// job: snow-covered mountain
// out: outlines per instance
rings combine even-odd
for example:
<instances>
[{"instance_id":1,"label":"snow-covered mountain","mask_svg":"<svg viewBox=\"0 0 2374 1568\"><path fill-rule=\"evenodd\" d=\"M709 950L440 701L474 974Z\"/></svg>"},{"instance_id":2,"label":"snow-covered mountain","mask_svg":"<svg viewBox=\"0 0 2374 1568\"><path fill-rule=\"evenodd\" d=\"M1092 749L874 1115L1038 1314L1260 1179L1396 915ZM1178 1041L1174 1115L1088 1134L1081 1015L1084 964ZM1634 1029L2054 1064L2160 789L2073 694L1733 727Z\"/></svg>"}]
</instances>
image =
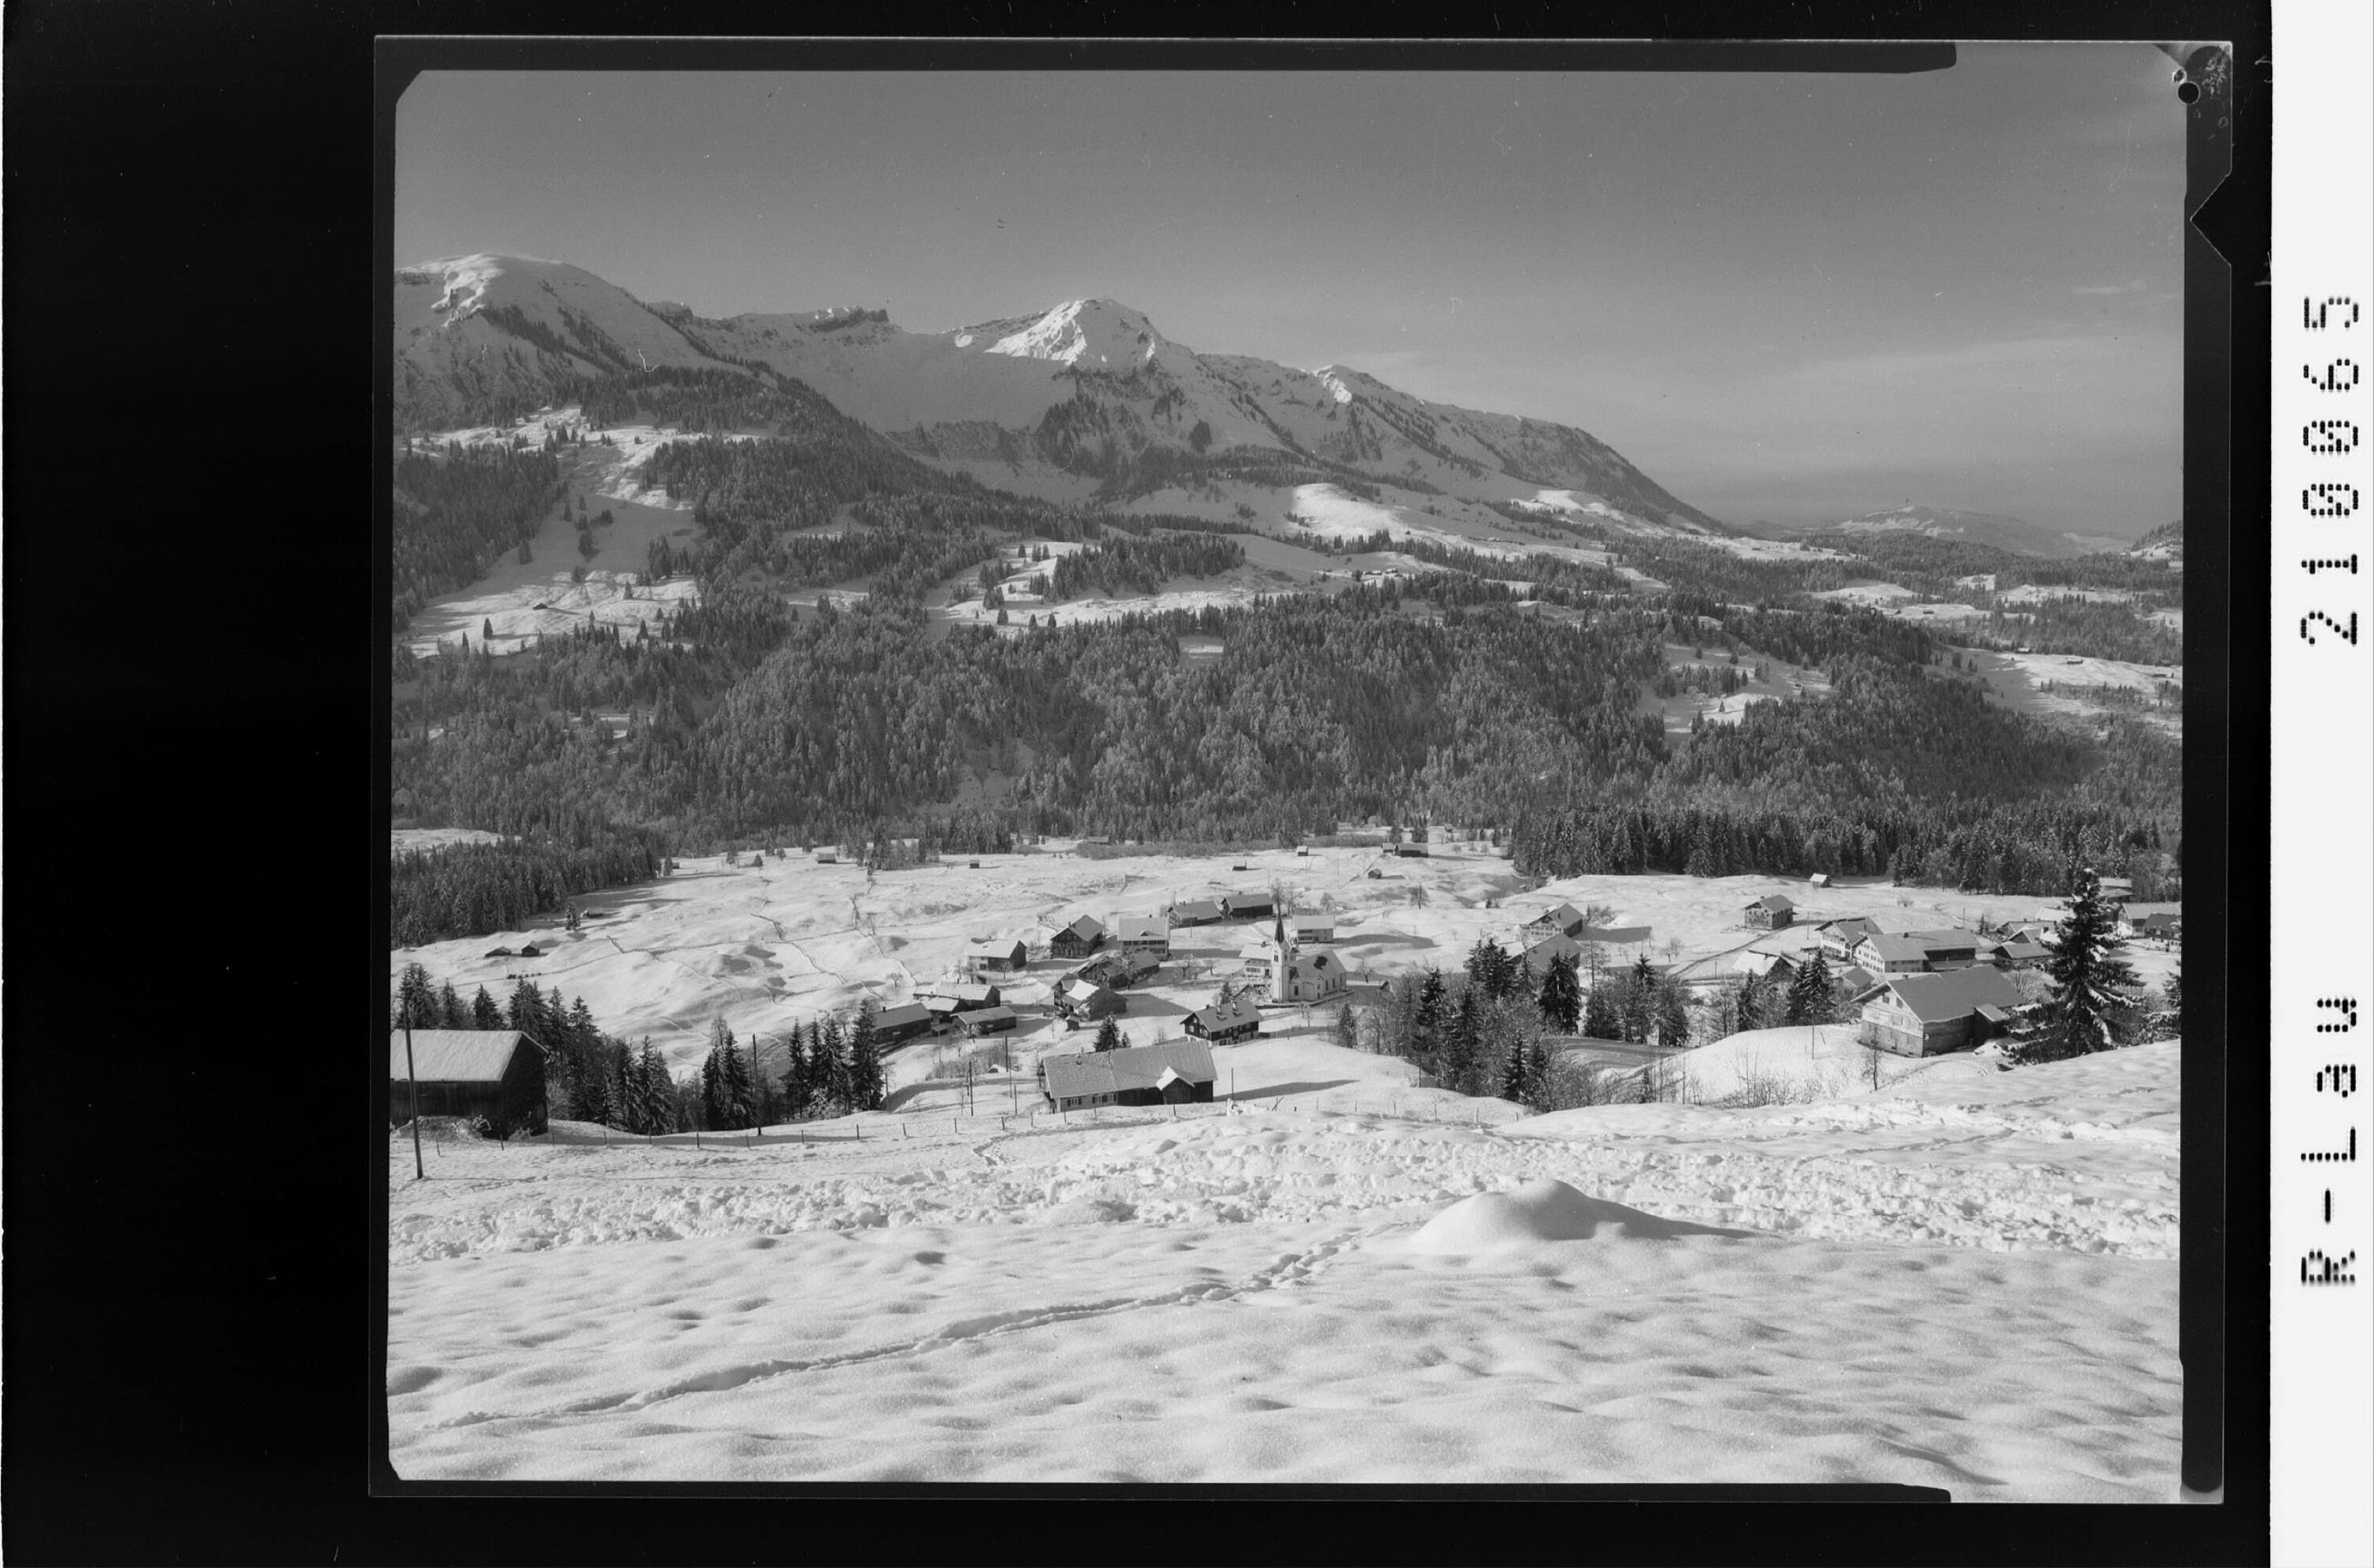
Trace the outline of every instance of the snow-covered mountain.
<instances>
[{"instance_id":1,"label":"snow-covered mountain","mask_svg":"<svg viewBox=\"0 0 2374 1568\"><path fill-rule=\"evenodd\" d=\"M1910 504L1888 510L1869 513L1827 525L1826 530L1851 533L1912 532L1988 545L2023 555L2057 557L2128 549L2133 542L2128 537L2060 531L2016 518Z\"/></svg>"},{"instance_id":2,"label":"snow-covered mountain","mask_svg":"<svg viewBox=\"0 0 2374 1568\"><path fill-rule=\"evenodd\" d=\"M1580 517L1624 529L1722 536L1726 526L1677 498L1589 432L1550 422L1428 403L1347 368L1299 369L1246 356L1199 352L1165 336L1143 313L1111 298L1072 299L1047 310L937 333L908 333L876 311L848 310L706 319L674 302L647 303L582 269L552 261L479 254L398 268L394 333L396 419L404 430L434 430L504 417L568 396L587 380L652 371L707 371L768 382L792 377L931 462L996 463L1020 480L1040 473L1148 486L1266 462L1299 467L1264 483L1306 483L1347 474L1408 491Z\"/></svg>"}]
</instances>

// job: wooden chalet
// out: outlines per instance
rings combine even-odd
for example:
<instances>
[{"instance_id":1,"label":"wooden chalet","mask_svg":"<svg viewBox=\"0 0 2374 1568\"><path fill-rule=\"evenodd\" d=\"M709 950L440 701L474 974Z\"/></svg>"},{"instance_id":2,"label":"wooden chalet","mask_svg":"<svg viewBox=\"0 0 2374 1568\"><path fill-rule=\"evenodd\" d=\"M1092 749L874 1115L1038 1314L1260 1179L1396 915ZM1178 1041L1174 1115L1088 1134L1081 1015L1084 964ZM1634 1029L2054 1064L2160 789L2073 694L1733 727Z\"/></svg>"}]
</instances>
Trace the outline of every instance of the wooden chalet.
<instances>
[{"instance_id":1,"label":"wooden chalet","mask_svg":"<svg viewBox=\"0 0 2374 1568\"><path fill-rule=\"evenodd\" d=\"M1018 1016L1011 1007L999 1005L963 1014L960 1023L969 1035L975 1036L1013 1031L1018 1021Z\"/></svg>"},{"instance_id":2,"label":"wooden chalet","mask_svg":"<svg viewBox=\"0 0 2374 1568\"><path fill-rule=\"evenodd\" d=\"M2039 942L2023 938L1988 939L1980 950L1980 960L2004 969L2024 969L2039 967L2051 957L2051 950Z\"/></svg>"},{"instance_id":3,"label":"wooden chalet","mask_svg":"<svg viewBox=\"0 0 2374 1568\"><path fill-rule=\"evenodd\" d=\"M1037 1066L1041 1093L1053 1108L1064 1110L1110 1105L1147 1105L1211 1102L1216 1075L1205 1042L1196 1039L1181 1039L1150 1046L1041 1057Z\"/></svg>"},{"instance_id":4,"label":"wooden chalet","mask_svg":"<svg viewBox=\"0 0 2374 1568\"><path fill-rule=\"evenodd\" d=\"M543 951L535 944L531 943L522 946L513 956L526 958L532 958L543 956Z\"/></svg>"},{"instance_id":5,"label":"wooden chalet","mask_svg":"<svg viewBox=\"0 0 2374 1568\"><path fill-rule=\"evenodd\" d=\"M894 1045L919 1037L930 1032L937 1021L929 1008L919 1001L876 1012L871 1018L876 1044Z\"/></svg>"},{"instance_id":6,"label":"wooden chalet","mask_svg":"<svg viewBox=\"0 0 2374 1568\"><path fill-rule=\"evenodd\" d=\"M1275 914L1274 895L1266 892L1231 892L1222 900L1228 919L1238 919L1269 918Z\"/></svg>"},{"instance_id":7,"label":"wooden chalet","mask_svg":"<svg viewBox=\"0 0 2374 1568\"><path fill-rule=\"evenodd\" d=\"M1095 956L1076 967L1071 974L1099 985L1119 989L1138 983L1159 971L1160 960L1157 954L1145 951L1115 951Z\"/></svg>"},{"instance_id":8,"label":"wooden chalet","mask_svg":"<svg viewBox=\"0 0 2374 1568\"><path fill-rule=\"evenodd\" d=\"M1815 928L1824 954L1828 957L1843 959L1851 957L1856 946L1866 937L1878 932L1877 925L1867 917L1854 916L1827 921Z\"/></svg>"},{"instance_id":9,"label":"wooden chalet","mask_svg":"<svg viewBox=\"0 0 2374 1568\"><path fill-rule=\"evenodd\" d=\"M523 1031L413 1029L409 1032L410 1059L407 1066L406 1032L401 1029L390 1031L390 1125L399 1125L416 1115L484 1119L498 1137L546 1131L546 1050Z\"/></svg>"},{"instance_id":10,"label":"wooden chalet","mask_svg":"<svg viewBox=\"0 0 2374 1568\"><path fill-rule=\"evenodd\" d=\"M1106 929L1092 917L1084 915L1066 927L1054 933L1051 945L1053 955L1060 959L1087 957L1106 941Z\"/></svg>"},{"instance_id":11,"label":"wooden chalet","mask_svg":"<svg viewBox=\"0 0 2374 1568\"><path fill-rule=\"evenodd\" d=\"M1554 934L1571 938L1579 935L1588 924L1585 913L1569 902L1565 902L1535 918L1525 929L1530 932L1540 927L1540 935L1545 937Z\"/></svg>"},{"instance_id":12,"label":"wooden chalet","mask_svg":"<svg viewBox=\"0 0 2374 1568\"><path fill-rule=\"evenodd\" d=\"M1189 1035L1216 1043L1220 1043L1258 1036L1260 1030L1260 1012L1252 998L1240 996L1224 1002L1215 1002L1187 1014L1182 1025Z\"/></svg>"},{"instance_id":13,"label":"wooden chalet","mask_svg":"<svg viewBox=\"0 0 2374 1568\"><path fill-rule=\"evenodd\" d=\"M1170 923L1174 926L1196 926L1219 922L1226 918L1227 912L1219 900L1200 899L1179 902L1170 910Z\"/></svg>"},{"instance_id":14,"label":"wooden chalet","mask_svg":"<svg viewBox=\"0 0 2374 1568\"><path fill-rule=\"evenodd\" d=\"M1168 955L1169 947L1169 920L1162 915L1147 916L1124 916L1116 919L1117 937L1123 953L1148 954L1160 957Z\"/></svg>"},{"instance_id":15,"label":"wooden chalet","mask_svg":"<svg viewBox=\"0 0 2374 1568\"><path fill-rule=\"evenodd\" d=\"M1745 907L1744 921L1751 927L1777 930L1793 923L1794 904L1785 896L1776 894L1764 896Z\"/></svg>"},{"instance_id":16,"label":"wooden chalet","mask_svg":"<svg viewBox=\"0 0 2374 1568\"><path fill-rule=\"evenodd\" d=\"M1118 991L1081 976L1075 975L1063 981L1056 989L1053 1004L1056 1015L1076 1021L1097 1022L1106 1017L1125 1014L1127 1001Z\"/></svg>"},{"instance_id":17,"label":"wooden chalet","mask_svg":"<svg viewBox=\"0 0 2374 1568\"><path fill-rule=\"evenodd\" d=\"M1527 967L1537 978L1547 974L1552 965L1559 958L1568 958L1579 965L1582 961L1584 951L1581 943L1564 934L1556 934L1534 942L1524 950L1522 959Z\"/></svg>"},{"instance_id":18,"label":"wooden chalet","mask_svg":"<svg viewBox=\"0 0 2374 1568\"><path fill-rule=\"evenodd\" d=\"M1028 945L1020 938L987 937L974 939L969 942L962 958L966 969L977 977L988 973L1019 973L1028 965Z\"/></svg>"},{"instance_id":19,"label":"wooden chalet","mask_svg":"<svg viewBox=\"0 0 2374 1568\"><path fill-rule=\"evenodd\" d=\"M2009 1027L2029 1004L2005 975L1983 965L1939 974L1919 974L1888 977L1853 998L1862 1010L1862 1021L1880 1047L1903 1055L1918 1057L1970 1048Z\"/></svg>"}]
</instances>

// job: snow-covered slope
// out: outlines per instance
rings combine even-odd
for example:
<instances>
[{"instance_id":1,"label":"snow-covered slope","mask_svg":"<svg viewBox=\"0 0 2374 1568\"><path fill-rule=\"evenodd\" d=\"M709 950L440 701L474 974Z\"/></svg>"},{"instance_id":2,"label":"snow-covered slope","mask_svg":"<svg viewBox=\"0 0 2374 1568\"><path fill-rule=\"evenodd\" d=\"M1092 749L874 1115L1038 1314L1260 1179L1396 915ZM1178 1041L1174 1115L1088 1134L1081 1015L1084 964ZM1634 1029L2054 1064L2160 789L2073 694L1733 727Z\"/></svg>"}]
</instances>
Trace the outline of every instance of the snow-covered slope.
<instances>
[{"instance_id":1,"label":"snow-covered slope","mask_svg":"<svg viewBox=\"0 0 2374 1568\"><path fill-rule=\"evenodd\" d=\"M2178 1480L2182 1380L2176 1354L2179 1045L2168 1043L2007 1073L1952 1058L1875 1096L1731 1112L1658 1105L1568 1112L1491 1128L1237 1104L999 1117L1006 1094L985 1090L973 1117L897 1115L659 1144L571 1128L526 1144L441 1143L417 1183L408 1142L390 1141L388 1410L394 1467L407 1479L1290 1481L1885 1481L1945 1488L1957 1501L2168 1502Z\"/></svg>"},{"instance_id":2,"label":"snow-covered slope","mask_svg":"<svg viewBox=\"0 0 2374 1568\"><path fill-rule=\"evenodd\" d=\"M2055 557L2128 549L2133 542L2121 536L2058 531L2016 518L1912 505L1847 519L1827 527L1846 533L1909 532L1989 545L2023 555Z\"/></svg>"},{"instance_id":3,"label":"snow-covered slope","mask_svg":"<svg viewBox=\"0 0 2374 1568\"><path fill-rule=\"evenodd\" d=\"M524 258L474 254L398 269L394 332L397 420L407 430L446 429L560 401L565 380L671 368L798 379L842 410L936 462L997 459L1019 480L1030 471L1125 486L1135 477L1299 466L1283 483L1313 483L1342 470L1423 495L1515 505L1613 527L1722 537L1728 532L1587 432L1539 420L1428 403L1348 368L1298 369L1247 356L1198 352L1165 336L1142 312L1111 298L1072 299L1045 311L938 333L907 333L875 312L849 310L705 319L671 301L651 306L577 267Z\"/></svg>"}]
</instances>

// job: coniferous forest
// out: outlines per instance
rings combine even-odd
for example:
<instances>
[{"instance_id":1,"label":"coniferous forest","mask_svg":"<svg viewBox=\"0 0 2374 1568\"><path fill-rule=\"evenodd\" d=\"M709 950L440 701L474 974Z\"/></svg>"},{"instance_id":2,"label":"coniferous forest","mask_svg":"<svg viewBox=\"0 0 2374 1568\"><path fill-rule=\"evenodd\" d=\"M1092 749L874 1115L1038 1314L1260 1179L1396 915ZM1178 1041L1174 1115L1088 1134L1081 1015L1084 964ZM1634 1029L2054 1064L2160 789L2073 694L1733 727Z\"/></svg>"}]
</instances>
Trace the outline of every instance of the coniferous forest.
<instances>
[{"instance_id":1,"label":"coniferous forest","mask_svg":"<svg viewBox=\"0 0 2374 1568\"><path fill-rule=\"evenodd\" d=\"M923 854L1003 848L1017 832L1201 841L1297 839L1372 813L1503 829L1521 872L1849 872L2020 893L2053 892L2073 855L2156 888L2180 846L2180 746L2136 719L2095 732L1996 707L1921 625L1805 596L1840 574L1838 562L1752 560L1683 540L1603 539L1652 584L1546 557L1512 560L1402 540L1393 545L1444 569L1219 607L1084 625L1061 617L1067 598L1146 592L1240 566L1244 553L1228 527L1028 499L933 468L800 386L682 373L623 378L605 395L724 424L762 415L769 435L670 440L639 472L692 505L693 536L652 544L650 576L692 578L692 599L654 603L640 627L591 626L499 658L480 649L418 660L396 650L391 781L413 823L490 829L507 841L399 858L392 902L398 944L502 929L573 894L652 875L671 853L916 837ZM549 451L409 451L397 462L397 617L527 540L560 486ZM1753 703L1739 722L1669 736L1653 695L1678 685L1664 652L1674 643L1821 672L1828 690ZM968 597L995 583L1018 538L1081 541L1047 568L1047 602L1000 630L931 625L924 598L951 580ZM2116 605L2046 607L2026 637L2045 637L2093 613L2155 659L2181 653L2171 634ZM864 579L869 595L847 607L795 608L782 591ZM1969 565L1968 550L1910 546L1928 570ZM1181 638L1221 645L1217 657L1190 655Z\"/></svg>"}]
</instances>

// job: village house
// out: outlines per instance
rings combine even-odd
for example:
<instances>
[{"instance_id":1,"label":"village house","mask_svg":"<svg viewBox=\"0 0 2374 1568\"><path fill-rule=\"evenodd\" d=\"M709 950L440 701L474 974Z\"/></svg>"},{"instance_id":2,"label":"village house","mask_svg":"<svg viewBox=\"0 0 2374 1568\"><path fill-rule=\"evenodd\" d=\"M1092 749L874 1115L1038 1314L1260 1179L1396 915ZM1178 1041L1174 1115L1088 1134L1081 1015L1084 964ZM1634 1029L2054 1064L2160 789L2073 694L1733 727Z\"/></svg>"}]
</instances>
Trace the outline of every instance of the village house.
<instances>
[{"instance_id":1,"label":"village house","mask_svg":"<svg viewBox=\"0 0 2374 1568\"><path fill-rule=\"evenodd\" d=\"M2051 956L2051 950L2039 942L2023 938L1987 939L1980 948L1980 960L2004 969L2028 969L2041 966Z\"/></svg>"},{"instance_id":2,"label":"village house","mask_svg":"<svg viewBox=\"0 0 2374 1568\"><path fill-rule=\"evenodd\" d=\"M1017 1015L1011 1007L999 1005L963 1014L961 1022L966 1033L976 1037L987 1035L1012 1031L1017 1024Z\"/></svg>"},{"instance_id":3,"label":"village house","mask_svg":"<svg viewBox=\"0 0 2374 1568\"><path fill-rule=\"evenodd\" d=\"M1826 921L1815 928L1826 957L1843 959L1851 957L1855 947L1866 937L1878 931L1877 924L1866 917L1855 916Z\"/></svg>"},{"instance_id":4,"label":"village house","mask_svg":"<svg viewBox=\"0 0 2374 1568\"><path fill-rule=\"evenodd\" d=\"M1017 973L1026 968L1028 962L1028 943L1018 938L984 937L974 939L968 943L962 961L967 971L976 977L988 973Z\"/></svg>"},{"instance_id":5,"label":"village house","mask_svg":"<svg viewBox=\"0 0 2374 1568\"><path fill-rule=\"evenodd\" d=\"M938 1022L944 1022L961 1014L988 1010L999 1006L1003 999L999 989L994 984L970 984L947 987L942 992L923 998L923 1004Z\"/></svg>"},{"instance_id":6,"label":"village house","mask_svg":"<svg viewBox=\"0 0 2374 1568\"><path fill-rule=\"evenodd\" d=\"M1170 923L1175 926L1196 926L1220 922L1225 917L1223 907L1217 900L1199 899L1176 903L1170 910Z\"/></svg>"},{"instance_id":7,"label":"village house","mask_svg":"<svg viewBox=\"0 0 2374 1568\"><path fill-rule=\"evenodd\" d=\"M1106 934L1103 925L1091 917L1084 915L1066 927L1055 932L1051 942L1052 953L1059 959L1086 957L1104 942Z\"/></svg>"},{"instance_id":8,"label":"village house","mask_svg":"<svg viewBox=\"0 0 2374 1568\"><path fill-rule=\"evenodd\" d=\"M1536 979L1546 975L1553 964L1561 957L1570 959L1580 965L1585 954L1581 943L1564 934L1555 934L1538 941L1525 949L1522 954L1523 961Z\"/></svg>"},{"instance_id":9,"label":"village house","mask_svg":"<svg viewBox=\"0 0 2374 1568\"><path fill-rule=\"evenodd\" d=\"M930 1032L937 1021L927 1005L918 1002L883 1010L872 1015L875 1038L878 1045L894 1045L916 1038Z\"/></svg>"},{"instance_id":10,"label":"village house","mask_svg":"<svg viewBox=\"0 0 2374 1568\"><path fill-rule=\"evenodd\" d=\"M1200 1039L1181 1039L1150 1046L1041 1057L1037 1069L1042 1094L1054 1109L1064 1110L1108 1105L1135 1106L1212 1102L1216 1077L1207 1045Z\"/></svg>"},{"instance_id":11,"label":"village house","mask_svg":"<svg viewBox=\"0 0 2374 1568\"><path fill-rule=\"evenodd\" d=\"M1093 957L1072 971L1072 975L1103 986L1119 989L1134 984L1157 973L1161 961L1154 953L1116 951Z\"/></svg>"},{"instance_id":12,"label":"village house","mask_svg":"<svg viewBox=\"0 0 2374 1568\"><path fill-rule=\"evenodd\" d=\"M1766 895L1745 907L1744 917L1745 923L1753 927L1775 930L1790 925L1794 919L1794 905L1787 898L1778 894Z\"/></svg>"},{"instance_id":13,"label":"village house","mask_svg":"<svg viewBox=\"0 0 2374 1568\"><path fill-rule=\"evenodd\" d=\"M390 1125L398 1125L415 1116L484 1118L498 1136L546 1131L546 1050L528 1035L517 1030L414 1029L409 1032L409 1061L405 1030L390 1031Z\"/></svg>"},{"instance_id":14,"label":"village house","mask_svg":"<svg viewBox=\"0 0 2374 1568\"><path fill-rule=\"evenodd\" d=\"M1098 1022L1106 1017L1125 1014L1127 1000L1117 991L1082 976L1075 975L1064 980L1056 989L1053 1004L1056 1015L1076 1022Z\"/></svg>"},{"instance_id":15,"label":"village house","mask_svg":"<svg viewBox=\"0 0 2374 1568\"><path fill-rule=\"evenodd\" d=\"M2172 941L2180 937L2180 905L2174 903L2131 903L2123 907L2115 932L2121 937Z\"/></svg>"},{"instance_id":16,"label":"village house","mask_svg":"<svg viewBox=\"0 0 2374 1568\"><path fill-rule=\"evenodd\" d=\"M1187 1015L1182 1025L1188 1034L1216 1043L1221 1043L1257 1036L1260 1031L1260 1015L1255 1002L1248 996L1240 995L1226 1001L1216 1001Z\"/></svg>"},{"instance_id":17,"label":"village house","mask_svg":"<svg viewBox=\"0 0 2374 1568\"><path fill-rule=\"evenodd\" d=\"M1297 915L1293 921L1293 933L1298 943L1330 943L1335 939L1335 921L1331 914Z\"/></svg>"},{"instance_id":18,"label":"village house","mask_svg":"<svg viewBox=\"0 0 2374 1568\"><path fill-rule=\"evenodd\" d=\"M1875 932L1862 939L1852 951L1853 961L1878 977L1925 972L1927 967L1927 949L1924 943L1911 936Z\"/></svg>"},{"instance_id":19,"label":"village house","mask_svg":"<svg viewBox=\"0 0 2374 1568\"><path fill-rule=\"evenodd\" d=\"M1927 967L1933 971L1965 966L1980 962L1979 954L1983 940L1969 930L1950 929L1943 930L1907 933L1922 943Z\"/></svg>"},{"instance_id":20,"label":"village house","mask_svg":"<svg viewBox=\"0 0 2374 1568\"><path fill-rule=\"evenodd\" d=\"M1539 940L1554 935L1575 937L1586 928L1586 916L1570 902L1565 902L1537 917L1525 926L1524 932L1531 940Z\"/></svg>"},{"instance_id":21,"label":"village house","mask_svg":"<svg viewBox=\"0 0 2374 1568\"><path fill-rule=\"evenodd\" d=\"M1228 918L1235 919L1268 918L1275 912L1273 895L1265 892L1231 892L1223 901Z\"/></svg>"},{"instance_id":22,"label":"village house","mask_svg":"<svg viewBox=\"0 0 2374 1568\"><path fill-rule=\"evenodd\" d=\"M1797 965L1787 954L1757 951L1752 948L1733 954L1732 967L1734 973L1764 978L1778 977L1785 981L1794 976Z\"/></svg>"},{"instance_id":23,"label":"village house","mask_svg":"<svg viewBox=\"0 0 2374 1568\"><path fill-rule=\"evenodd\" d=\"M1888 977L1854 997L1865 1031L1875 1044L1898 1054L1921 1057L1972 1047L2009 1027L2028 1003L2005 975L1989 966L1972 966L1940 974L1920 974Z\"/></svg>"},{"instance_id":24,"label":"village house","mask_svg":"<svg viewBox=\"0 0 2374 1568\"><path fill-rule=\"evenodd\" d=\"M1134 954L1142 953L1167 957L1169 947L1169 921L1161 915L1148 916L1124 916L1117 919L1117 936L1123 952Z\"/></svg>"}]
</instances>

